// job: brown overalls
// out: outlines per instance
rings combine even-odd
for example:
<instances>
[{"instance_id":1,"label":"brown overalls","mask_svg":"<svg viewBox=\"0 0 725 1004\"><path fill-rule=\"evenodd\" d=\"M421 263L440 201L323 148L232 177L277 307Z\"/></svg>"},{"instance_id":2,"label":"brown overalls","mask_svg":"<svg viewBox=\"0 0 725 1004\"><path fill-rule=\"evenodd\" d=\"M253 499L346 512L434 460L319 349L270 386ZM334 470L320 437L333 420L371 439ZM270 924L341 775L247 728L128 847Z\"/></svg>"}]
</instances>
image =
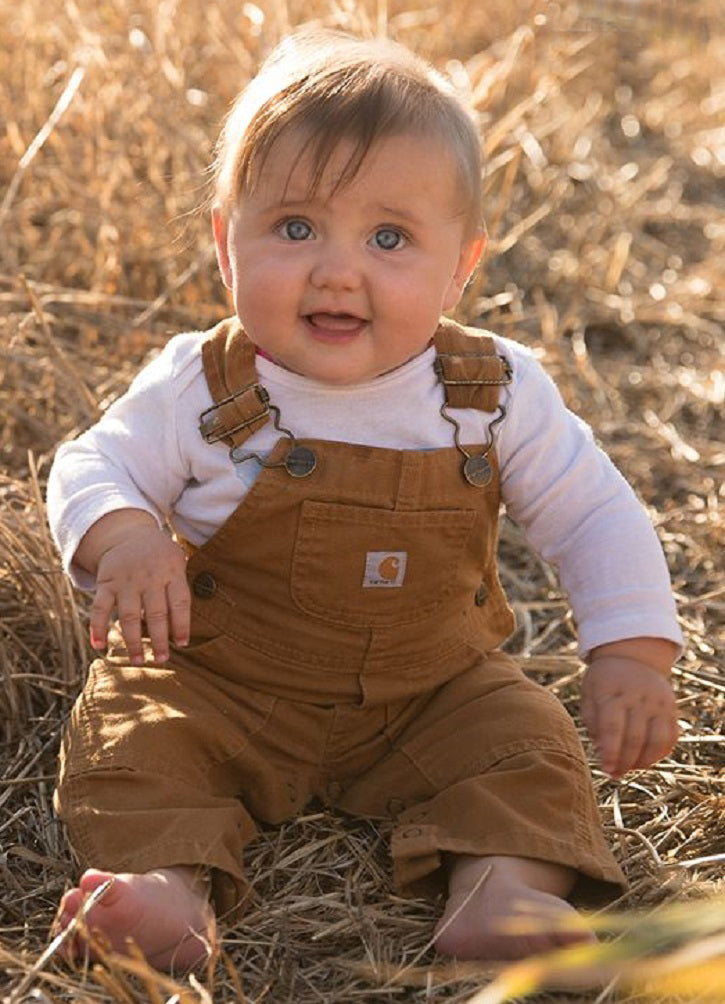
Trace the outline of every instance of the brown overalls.
<instances>
[{"instance_id":1,"label":"brown overalls","mask_svg":"<svg viewBox=\"0 0 725 1004\"><path fill-rule=\"evenodd\" d=\"M441 889L442 852L517 855L572 866L591 888L623 885L623 877L604 842L588 768L572 721L555 697L529 679L498 646L513 628L513 618L499 584L495 558L500 490L493 446L462 447L452 427L452 447L429 451L398 450L327 441L293 439L257 381L254 348L233 319L213 328L203 347L205 373L216 406L201 416L201 434L243 463L245 440L272 415L281 435L255 483L225 524L198 550L189 546L188 576L193 595L191 644L173 652L170 665L129 667L122 645L92 665L65 738L55 804L81 863L119 872L186 864L209 868L217 912L229 914L244 896L243 849L256 835L255 819L278 823L300 812L314 796L355 816L395 818L392 852L397 887L417 893ZM450 407L495 412L500 387L511 375L489 339L444 321L436 334L437 368Z\"/></svg>"}]
</instances>

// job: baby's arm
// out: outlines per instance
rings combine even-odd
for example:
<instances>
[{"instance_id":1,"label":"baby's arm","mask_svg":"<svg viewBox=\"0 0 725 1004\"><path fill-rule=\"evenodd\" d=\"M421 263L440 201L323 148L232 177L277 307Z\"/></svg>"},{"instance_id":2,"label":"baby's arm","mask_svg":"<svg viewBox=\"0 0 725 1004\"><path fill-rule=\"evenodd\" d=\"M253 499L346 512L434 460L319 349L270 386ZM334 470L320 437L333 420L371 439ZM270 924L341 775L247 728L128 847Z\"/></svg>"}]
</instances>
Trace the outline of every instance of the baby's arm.
<instances>
[{"instance_id":1,"label":"baby's arm","mask_svg":"<svg viewBox=\"0 0 725 1004\"><path fill-rule=\"evenodd\" d=\"M60 445L49 475L47 497L49 523L65 567L75 584L96 593L91 613L91 642L97 650L105 646L109 619L115 606L121 619L121 628L132 662L142 663L141 630L145 619L156 659L163 662L169 655L169 635L178 645L187 642L189 630L189 596L185 578L185 555L161 527L174 518L179 501L190 483L196 483L192 444L202 442L196 427L196 417L209 399L201 367L199 336L191 334L173 337L160 354L138 374L128 391L108 408L100 421L77 439ZM200 477L209 477L205 467Z\"/></svg>"},{"instance_id":2,"label":"baby's arm","mask_svg":"<svg viewBox=\"0 0 725 1004\"><path fill-rule=\"evenodd\" d=\"M498 434L498 452L502 475L502 496L510 515L522 528L528 540L542 557L558 566L563 587L569 595L579 632L580 650L590 664L583 683L582 712L604 769L615 777L632 768L645 767L670 751L676 740L676 708L669 677L672 662L681 649L681 635L662 548L647 515L631 488L595 444L590 430L566 409L559 393L534 360L515 349L514 382L508 391L507 414Z\"/></svg>"},{"instance_id":3,"label":"baby's arm","mask_svg":"<svg viewBox=\"0 0 725 1004\"><path fill-rule=\"evenodd\" d=\"M153 516L143 510L128 508L108 513L95 522L82 538L75 554L75 562L96 577L95 595L91 610L91 643L95 649L105 649L109 619L116 608L130 660L135 665L143 664L142 620L146 626L156 661L163 662L169 658L169 632L177 645L187 645L189 632L190 595L185 575L186 558L183 551L159 526Z\"/></svg>"},{"instance_id":4,"label":"baby's arm","mask_svg":"<svg viewBox=\"0 0 725 1004\"><path fill-rule=\"evenodd\" d=\"M676 705L670 679L671 665L679 650L675 644L665 639L640 637L600 645L591 652L582 687L581 711L584 722L597 751L603 771L617 778L628 770L647 767L671 751L678 736Z\"/></svg>"}]
</instances>

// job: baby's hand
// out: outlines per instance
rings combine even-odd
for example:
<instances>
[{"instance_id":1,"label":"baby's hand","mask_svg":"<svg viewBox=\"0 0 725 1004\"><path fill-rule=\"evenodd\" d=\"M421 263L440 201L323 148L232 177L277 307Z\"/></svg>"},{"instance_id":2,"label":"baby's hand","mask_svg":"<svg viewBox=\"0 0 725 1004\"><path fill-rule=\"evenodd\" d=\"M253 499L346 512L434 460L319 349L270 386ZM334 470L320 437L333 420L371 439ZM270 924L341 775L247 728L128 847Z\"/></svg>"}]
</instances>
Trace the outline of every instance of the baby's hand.
<instances>
[{"instance_id":1,"label":"baby's hand","mask_svg":"<svg viewBox=\"0 0 725 1004\"><path fill-rule=\"evenodd\" d=\"M677 740L678 731L675 699L668 673L638 659L616 654L599 654L595 651L582 685L581 714L588 732L594 744L603 770L615 779L629 770L647 767L671 751Z\"/></svg>"},{"instance_id":2,"label":"baby's hand","mask_svg":"<svg viewBox=\"0 0 725 1004\"><path fill-rule=\"evenodd\" d=\"M96 649L105 649L109 621L115 608L131 664L143 665L142 622L145 622L156 662L165 662L169 657L169 633L177 645L187 645L190 625L190 595L185 575L186 559L184 552L147 514L134 510L120 510L103 517L88 532L77 553L78 561L96 575L96 589L91 611L91 644Z\"/></svg>"}]
</instances>

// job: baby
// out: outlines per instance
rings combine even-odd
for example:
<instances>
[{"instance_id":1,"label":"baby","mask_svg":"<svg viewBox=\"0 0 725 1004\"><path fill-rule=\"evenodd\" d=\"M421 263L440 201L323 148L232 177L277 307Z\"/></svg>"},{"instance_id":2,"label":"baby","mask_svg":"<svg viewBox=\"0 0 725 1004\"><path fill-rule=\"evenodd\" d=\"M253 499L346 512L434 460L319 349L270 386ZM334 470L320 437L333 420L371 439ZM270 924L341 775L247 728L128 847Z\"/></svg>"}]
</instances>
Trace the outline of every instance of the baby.
<instances>
[{"instance_id":1,"label":"baby","mask_svg":"<svg viewBox=\"0 0 725 1004\"><path fill-rule=\"evenodd\" d=\"M88 925L123 953L131 938L158 969L189 968L206 958L216 919L234 920L249 895L241 860L258 822L281 823L314 799L352 815L393 819L392 856L395 883L403 893L446 896L435 938L439 952L459 958L510 959L589 937L567 897L618 893L625 880L605 843L584 753L566 710L499 648L515 626L496 571L497 519L502 502L542 557L557 564L578 625L581 652L588 664L582 692L582 715L604 770L615 778L669 753L676 739L676 709L668 674L681 642L665 565L656 536L634 494L562 400L529 351L511 341L441 319L455 307L485 245L478 130L457 95L429 66L400 46L307 29L283 42L236 101L217 148L213 223L219 266L237 314L208 332L175 336L93 428L58 450L48 486L48 513L65 566L79 586L93 590L91 645L104 651L114 610L121 632L92 666L65 735L55 804L84 873L60 905L58 923L64 929L93 890L114 879L88 913ZM530 934L506 926L524 915L535 920Z\"/></svg>"}]
</instances>

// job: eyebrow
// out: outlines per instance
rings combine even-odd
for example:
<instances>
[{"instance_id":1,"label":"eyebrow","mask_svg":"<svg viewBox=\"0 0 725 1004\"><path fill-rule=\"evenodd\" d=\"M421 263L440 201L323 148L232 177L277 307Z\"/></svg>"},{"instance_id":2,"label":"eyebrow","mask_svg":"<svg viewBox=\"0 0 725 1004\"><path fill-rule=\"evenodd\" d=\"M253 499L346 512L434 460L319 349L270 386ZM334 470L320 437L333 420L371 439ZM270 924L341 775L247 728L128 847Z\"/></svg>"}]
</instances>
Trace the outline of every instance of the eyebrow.
<instances>
[{"instance_id":1,"label":"eyebrow","mask_svg":"<svg viewBox=\"0 0 725 1004\"><path fill-rule=\"evenodd\" d=\"M419 214L414 213L402 208L380 204L379 204L372 207L377 211L385 215L401 218L413 222L417 222L420 218Z\"/></svg>"},{"instance_id":2,"label":"eyebrow","mask_svg":"<svg viewBox=\"0 0 725 1004\"><path fill-rule=\"evenodd\" d=\"M278 199L273 199L266 203L269 206L286 208L287 207L296 207L308 205L319 200L284 196Z\"/></svg>"},{"instance_id":3,"label":"eyebrow","mask_svg":"<svg viewBox=\"0 0 725 1004\"><path fill-rule=\"evenodd\" d=\"M324 205L324 200L313 198L309 199L283 198L267 203L264 207L264 211L304 209L304 207ZM370 207L371 211L383 217L392 217L412 223L419 223L421 215L396 206L385 206L381 202Z\"/></svg>"},{"instance_id":4,"label":"eyebrow","mask_svg":"<svg viewBox=\"0 0 725 1004\"><path fill-rule=\"evenodd\" d=\"M271 201L264 206L262 212L295 211L301 211L308 207L324 205L325 201L320 199L316 196L310 198L288 197L284 196L280 199ZM419 223L421 219L421 214L399 207L379 203L375 203L367 207L370 211L382 217L397 219L413 224Z\"/></svg>"}]
</instances>

